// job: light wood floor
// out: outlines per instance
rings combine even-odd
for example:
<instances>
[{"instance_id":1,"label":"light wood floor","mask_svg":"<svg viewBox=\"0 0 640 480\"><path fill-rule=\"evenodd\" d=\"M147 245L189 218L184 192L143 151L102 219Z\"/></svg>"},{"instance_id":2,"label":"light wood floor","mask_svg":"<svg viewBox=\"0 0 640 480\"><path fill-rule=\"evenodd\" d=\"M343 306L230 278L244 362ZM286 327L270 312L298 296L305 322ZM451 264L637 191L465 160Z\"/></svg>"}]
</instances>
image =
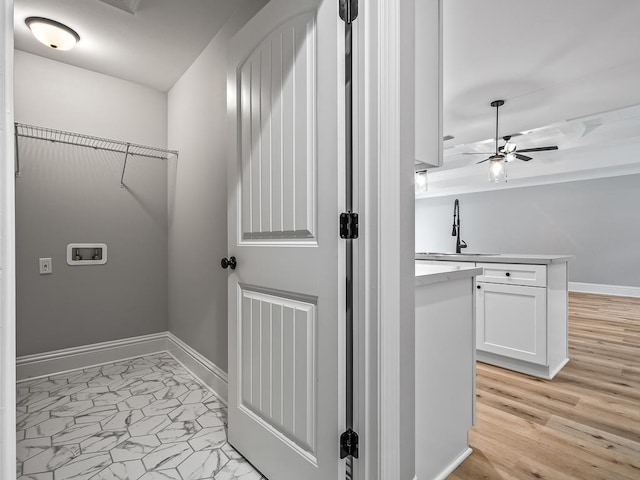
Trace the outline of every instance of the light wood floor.
<instances>
[{"instance_id":1,"label":"light wood floor","mask_svg":"<svg viewBox=\"0 0 640 480\"><path fill-rule=\"evenodd\" d=\"M569 343L570 363L550 382L479 363L477 371L477 424L470 432L470 444L474 452L448 479L453 480L469 480L484 479L495 480L531 479L566 480L640 480L640 299L634 298L571 293L569 303Z\"/></svg>"}]
</instances>

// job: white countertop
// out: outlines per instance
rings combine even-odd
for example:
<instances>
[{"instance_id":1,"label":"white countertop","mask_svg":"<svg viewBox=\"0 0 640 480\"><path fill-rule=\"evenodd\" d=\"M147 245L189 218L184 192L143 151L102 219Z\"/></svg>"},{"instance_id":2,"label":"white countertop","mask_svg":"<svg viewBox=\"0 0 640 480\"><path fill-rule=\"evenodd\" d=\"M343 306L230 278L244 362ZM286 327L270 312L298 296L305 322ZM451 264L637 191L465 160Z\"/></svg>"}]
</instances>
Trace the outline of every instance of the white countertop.
<instances>
[{"instance_id":1,"label":"white countertop","mask_svg":"<svg viewBox=\"0 0 640 480\"><path fill-rule=\"evenodd\" d=\"M548 265L554 263L565 263L574 258L574 256L568 255L553 255L531 254L487 254L475 253L449 254L416 252L415 257L416 260L433 260L444 261L467 262L496 263L509 263L532 264Z\"/></svg>"},{"instance_id":2,"label":"white countertop","mask_svg":"<svg viewBox=\"0 0 640 480\"><path fill-rule=\"evenodd\" d=\"M415 287L425 285L452 280L474 277L483 273L483 268L470 266L468 267L441 265L430 265L415 261Z\"/></svg>"}]
</instances>

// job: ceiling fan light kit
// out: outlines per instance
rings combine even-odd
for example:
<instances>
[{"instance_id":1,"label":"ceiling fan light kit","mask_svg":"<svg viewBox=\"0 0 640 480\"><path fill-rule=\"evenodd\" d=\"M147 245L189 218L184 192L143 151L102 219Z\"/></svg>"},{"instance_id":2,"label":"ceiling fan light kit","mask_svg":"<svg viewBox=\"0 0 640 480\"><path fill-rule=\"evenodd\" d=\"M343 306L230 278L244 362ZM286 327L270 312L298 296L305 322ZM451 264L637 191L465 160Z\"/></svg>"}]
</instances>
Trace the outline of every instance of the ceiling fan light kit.
<instances>
[{"instance_id":1,"label":"ceiling fan light kit","mask_svg":"<svg viewBox=\"0 0 640 480\"><path fill-rule=\"evenodd\" d=\"M506 162L501 158L497 159L491 159L489 167L489 180L494 183L498 183L507 182L507 177Z\"/></svg>"}]
</instances>

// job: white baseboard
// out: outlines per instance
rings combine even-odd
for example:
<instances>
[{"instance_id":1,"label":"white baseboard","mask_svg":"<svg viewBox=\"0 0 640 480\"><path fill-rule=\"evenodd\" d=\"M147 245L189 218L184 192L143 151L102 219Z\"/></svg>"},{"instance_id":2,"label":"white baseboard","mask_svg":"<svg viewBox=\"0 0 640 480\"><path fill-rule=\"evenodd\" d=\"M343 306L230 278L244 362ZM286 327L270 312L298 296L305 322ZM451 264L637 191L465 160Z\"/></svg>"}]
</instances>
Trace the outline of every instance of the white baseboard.
<instances>
[{"instance_id":1,"label":"white baseboard","mask_svg":"<svg viewBox=\"0 0 640 480\"><path fill-rule=\"evenodd\" d=\"M228 377L226 373L209 360L170 332L167 332L167 350L195 376L215 392L218 397L226 403L228 396Z\"/></svg>"},{"instance_id":2,"label":"white baseboard","mask_svg":"<svg viewBox=\"0 0 640 480\"><path fill-rule=\"evenodd\" d=\"M69 348L37 354L23 356L16 358L16 375L17 381L50 375L116 361L158 352L166 350L167 337L166 332L159 333Z\"/></svg>"},{"instance_id":3,"label":"white baseboard","mask_svg":"<svg viewBox=\"0 0 640 480\"><path fill-rule=\"evenodd\" d=\"M476 360L480 362L485 363L503 368L548 380L552 380L557 373L570 361L566 358L553 365L546 366L537 364L484 351L476 350Z\"/></svg>"},{"instance_id":4,"label":"white baseboard","mask_svg":"<svg viewBox=\"0 0 640 480\"><path fill-rule=\"evenodd\" d=\"M550 379L553 379L560 371L563 368L570 362L569 358L566 358L559 364L553 369L550 372L550 376L549 374Z\"/></svg>"},{"instance_id":5,"label":"white baseboard","mask_svg":"<svg viewBox=\"0 0 640 480\"><path fill-rule=\"evenodd\" d=\"M16 378L18 382L25 380L86 368L94 366L161 352L168 352L187 369L207 386L214 391L219 398L226 402L228 393L228 378L226 373L191 347L170 332L162 332L148 335L76 347L38 354L22 356L16 359Z\"/></svg>"},{"instance_id":6,"label":"white baseboard","mask_svg":"<svg viewBox=\"0 0 640 480\"><path fill-rule=\"evenodd\" d=\"M569 282L568 285L569 291L585 293L633 297L640 297L640 287L614 285L598 284L574 282Z\"/></svg>"},{"instance_id":7,"label":"white baseboard","mask_svg":"<svg viewBox=\"0 0 640 480\"><path fill-rule=\"evenodd\" d=\"M442 472L432 479L419 479L422 480L446 480L453 471L467 458L472 454L472 449L468 447L456 457ZM418 480L418 475L414 476L414 480Z\"/></svg>"}]
</instances>

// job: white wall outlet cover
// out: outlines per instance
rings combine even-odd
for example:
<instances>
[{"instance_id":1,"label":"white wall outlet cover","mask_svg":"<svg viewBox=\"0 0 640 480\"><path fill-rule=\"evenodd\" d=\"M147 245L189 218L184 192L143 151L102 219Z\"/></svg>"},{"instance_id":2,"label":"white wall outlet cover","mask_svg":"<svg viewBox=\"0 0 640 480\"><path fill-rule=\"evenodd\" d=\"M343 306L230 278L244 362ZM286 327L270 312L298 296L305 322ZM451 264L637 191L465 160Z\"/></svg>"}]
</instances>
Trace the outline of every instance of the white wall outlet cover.
<instances>
[{"instance_id":1,"label":"white wall outlet cover","mask_svg":"<svg viewBox=\"0 0 640 480\"><path fill-rule=\"evenodd\" d=\"M52 272L52 259L50 258L39 258L39 273L42 274L51 274Z\"/></svg>"}]
</instances>

